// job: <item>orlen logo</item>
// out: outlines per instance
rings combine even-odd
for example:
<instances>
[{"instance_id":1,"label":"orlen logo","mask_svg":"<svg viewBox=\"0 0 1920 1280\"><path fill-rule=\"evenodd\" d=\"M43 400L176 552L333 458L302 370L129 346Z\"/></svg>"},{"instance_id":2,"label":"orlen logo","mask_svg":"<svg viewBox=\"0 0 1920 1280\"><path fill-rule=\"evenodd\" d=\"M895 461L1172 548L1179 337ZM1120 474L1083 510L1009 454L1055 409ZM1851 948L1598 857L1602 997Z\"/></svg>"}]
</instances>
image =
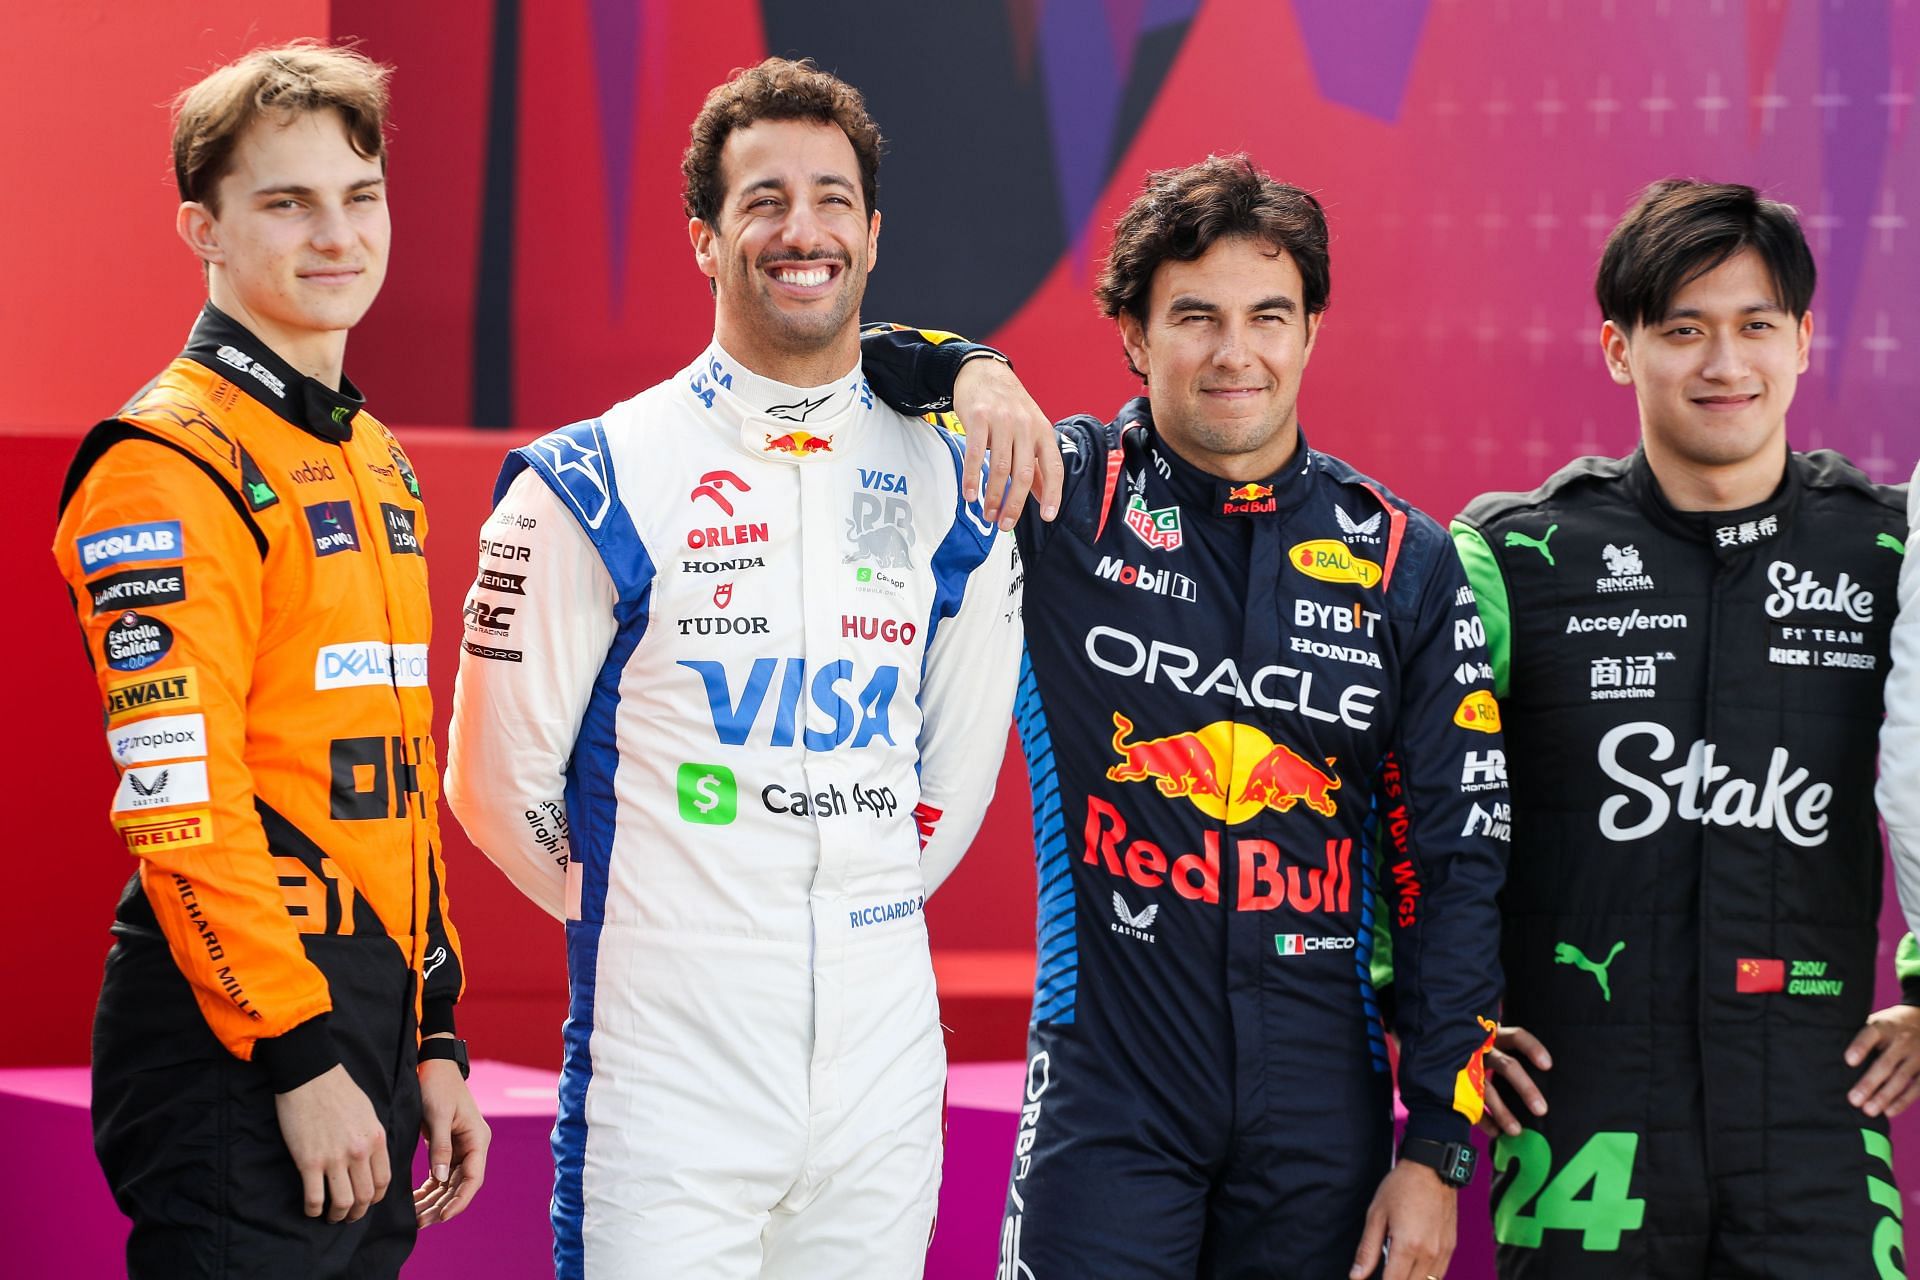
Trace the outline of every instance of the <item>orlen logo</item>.
<instances>
[{"instance_id":1,"label":"orlen logo","mask_svg":"<svg viewBox=\"0 0 1920 1280\"><path fill-rule=\"evenodd\" d=\"M709 547L728 547L769 541L768 523L744 523L728 526L691 529L687 535L687 545L694 549Z\"/></svg>"},{"instance_id":2,"label":"orlen logo","mask_svg":"<svg viewBox=\"0 0 1920 1280\"><path fill-rule=\"evenodd\" d=\"M796 430L777 435L765 435L764 451L794 456L808 456L832 451L833 437L821 436L802 430Z\"/></svg>"},{"instance_id":3,"label":"orlen logo","mask_svg":"<svg viewBox=\"0 0 1920 1280\"><path fill-rule=\"evenodd\" d=\"M1115 711L1112 745L1121 762L1106 771L1109 782L1153 781L1162 796L1186 798L1209 817L1236 825L1269 808L1286 814L1298 803L1327 818L1336 814L1337 805L1331 794L1341 787L1340 778L1272 740L1254 726L1227 721L1214 722L1200 729L1156 738L1128 741L1136 726L1123 714ZM1218 760L1233 762L1230 771L1221 771ZM1325 762L1330 770L1336 760L1329 756Z\"/></svg>"},{"instance_id":4,"label":"orlen logo","mask_svg":"<svg viewBox=\"0 0 1920 1280\"><path fill-rule=\"evenodd\" d=\"M1220 903L1221 833L1212 827L1203 832L1203 851L1179 854L1171 862L1158 844L1145 838L1127 842L1127 825L1116 806L1095 796L1088 796L1083 861L1148 890L1170 883L1179 897L1210 904ZM1325 839L1323 865L1309 865L1306 860L1289 858L1273 840L1237 838L1234 851L1238 861L1236 911L1263 911L1289 907L1301 913L1346 913L1351 906L1351 838Z\"/></svg>"},{"instance_id":5,"label":"orlen logo","mask_svg":"<svg viewBox=\"0 0 1920 1280\"><path fill-rule=\"evenodd\" d=\"M1786 748L1773 747L1764 781L1735 777L1732 768L1715 760L1717 748L1703 739L1694 741L1684 762L1649 778L1621 761L1622 747L1635 737L1651 739L1646 755L1649 765L1671 759L1677 744L1672 731L1660 723L1644 721L1615 726L1598 743L1598 762L1603 773L1633 795L1613 795L1600 805L1599 823L1602 834L1618 843L1643 839L1661 830L1672 816L1710 826L1776 829L1785 840L1804 849L1825 844L1833 786L1822 781L1807 785L1811 775L1806 768L1793 768ZM1645 812L1628 821L1628 812L1643 805Z\"/></svg>"},{"instance_id":6,"label":"orlen logo","mask_svg":"<svg viewBox=\"0 0 1920 1280\"><path fill-rule=\"evenodd\" d=\"M894 665L876 666L855 694L855 665L845 658L819 667L809 679L806 659L762 657L753 661L743 687L735 694L725 663L708 660L682 660L678 663L701 676L718 741L731 746L747 745L751 741L784 748L800 740L808 751L829 751L847 744L856 749L870 745L875 738L893 746L890 722L891 705L898 687L900 668ZM797 714L803 691L818 714L813 720L832 726L825 729L805 727L806 714ZM768 698L777 673L780 691Z\"/></svg>"},{"instance_id":7,"label":"orlen logo","mask_svg":"<svg viewBox=\"0 0 1920 1280\"><path fill-rule=\"evenodd\" d=\"M1302 574L1318 580L1336 583L1355 583L1366 588L1374 587L1381 579L1382 569L1378 563L1354 555L1345 543L1331 539L1320 539L1296 544L1290 548L1288 554L1293 567Z\"/></svg>"},{"instance_id":8,"label":"orlen logo","mask_svg":"<svg viewBox=\"0 0 1920 1280\"><path fill-rule=\"evenodd\" d=\"M379 685L406 687L425 687L427 683L427 646L423 644L392 644L376 640L323 646L316 655L314 686L317 690Z\"/></svg>"},{"instance_id":9,"label":"orlen logo","mask_svg":"<svg viewBox=\"0 0 1920 1280\"><path fill-rule=\"evenodd\" d=\"M1463 697L1453 717L1453 723L1460 727L1484 733L1493 734L1502 731L1499 708L1496 700L1490 692L1483 690L1476 690Z\"/></svg>"}]
</instances>

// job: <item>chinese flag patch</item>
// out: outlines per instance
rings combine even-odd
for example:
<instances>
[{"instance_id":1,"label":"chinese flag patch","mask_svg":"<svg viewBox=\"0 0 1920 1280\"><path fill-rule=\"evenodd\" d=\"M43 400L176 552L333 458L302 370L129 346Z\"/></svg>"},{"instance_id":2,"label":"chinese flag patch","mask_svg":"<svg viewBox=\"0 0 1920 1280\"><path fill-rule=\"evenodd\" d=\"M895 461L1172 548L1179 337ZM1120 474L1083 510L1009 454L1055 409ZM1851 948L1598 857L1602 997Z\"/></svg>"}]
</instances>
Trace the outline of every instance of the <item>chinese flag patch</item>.
<instances>
[{"instance_id":1,"label":"chinese flag patch","mask_svg":"<svg viewBox=\"0 0 1920 1280\"><path fill-rule=\"evenodd\" d=\"M1737 960L1736 989L1739 994L1758 994L1782 992L1785 988L1786 967L1784 961L1779 959L1741 958Z\"/></svg>"}]
</instances>

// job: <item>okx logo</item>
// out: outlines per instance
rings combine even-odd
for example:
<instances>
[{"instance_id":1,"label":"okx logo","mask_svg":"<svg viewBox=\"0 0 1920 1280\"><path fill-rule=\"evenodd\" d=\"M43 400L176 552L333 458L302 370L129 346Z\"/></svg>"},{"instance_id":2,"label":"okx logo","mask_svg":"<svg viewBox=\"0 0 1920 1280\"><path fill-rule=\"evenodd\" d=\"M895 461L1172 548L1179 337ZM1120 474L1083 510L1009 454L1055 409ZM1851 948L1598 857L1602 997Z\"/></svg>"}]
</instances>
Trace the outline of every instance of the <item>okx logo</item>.
<instances>
[{"instance_id":1,"label":"okx logo","mask_svg":"<svg viewBox=\"0 0 1920 1280\"><path fill-rule=\"evenodd\" d=\"M725 766L690 762L679 765L676 781L679 816L686 822L702 825L723 825L732 823L737 815L738 801L737 784L733 772Z\"/></svg>"}]
</instances>

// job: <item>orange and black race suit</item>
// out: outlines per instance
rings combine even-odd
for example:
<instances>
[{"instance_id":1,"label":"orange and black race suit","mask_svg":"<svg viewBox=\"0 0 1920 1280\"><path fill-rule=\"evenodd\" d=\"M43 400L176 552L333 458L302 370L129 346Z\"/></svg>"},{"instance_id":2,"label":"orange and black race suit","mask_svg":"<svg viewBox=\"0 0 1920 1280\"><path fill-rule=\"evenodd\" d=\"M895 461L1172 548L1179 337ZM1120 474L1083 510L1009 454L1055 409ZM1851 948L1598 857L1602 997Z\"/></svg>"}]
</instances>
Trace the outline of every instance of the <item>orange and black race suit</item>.
<instances>
[{"instance_id":1,"label":"orange and black race suit","mask_svg":"<svg viewBox=\"0 0 1920 1280\"><path fill-rule=\"evenodd\" d=\"M264 1066L276 1091L291 1089L342 1061L328 1028L350 985L338 970L380 971L423 1034L452 1030L463 965L446 906L426 658L431 620L423 546L427 524L412 466L389 430L366 413L350 382L337 392L301 375L209 304L180 356L121 412L85 437L63 489L54 554L68 582L101 694L107 745L120 771L110 818L139 867L116 916L122 938L159 932L207 1025L230 1054Z\"/></svg>"}]
</instances>

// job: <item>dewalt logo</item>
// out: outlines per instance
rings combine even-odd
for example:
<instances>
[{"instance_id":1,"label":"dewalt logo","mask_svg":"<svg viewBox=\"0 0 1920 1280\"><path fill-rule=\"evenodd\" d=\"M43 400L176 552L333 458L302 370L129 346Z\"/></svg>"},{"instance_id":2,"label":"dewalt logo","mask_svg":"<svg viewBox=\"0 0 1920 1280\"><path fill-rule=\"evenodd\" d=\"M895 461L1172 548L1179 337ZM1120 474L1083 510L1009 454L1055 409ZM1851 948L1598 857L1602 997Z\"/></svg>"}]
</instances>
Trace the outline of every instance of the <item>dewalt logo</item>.
<instances>
[{"instance_id":1,"label":"dewalt logo","mask_svg":"<svg viewBox=\"0 0 1920 1280\"><path fill-rule=\"evenodd\" d=\"M111 682L106 689L108 722L112 725L135 713L198 706L196 670L190 667L171 670L163 675Z\"/></svg>"}]
</instances>

